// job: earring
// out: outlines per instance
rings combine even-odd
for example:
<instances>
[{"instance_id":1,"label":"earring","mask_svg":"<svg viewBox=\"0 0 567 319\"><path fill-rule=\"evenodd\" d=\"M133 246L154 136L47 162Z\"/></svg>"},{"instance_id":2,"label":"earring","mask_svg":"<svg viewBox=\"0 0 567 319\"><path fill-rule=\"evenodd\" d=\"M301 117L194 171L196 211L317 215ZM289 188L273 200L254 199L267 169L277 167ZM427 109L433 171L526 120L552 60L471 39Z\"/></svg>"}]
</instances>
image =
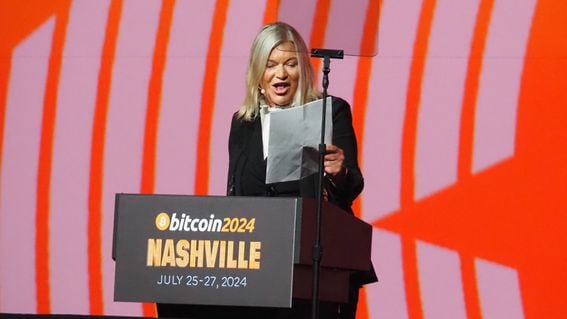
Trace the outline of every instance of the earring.
<instances>
[{"instance_id":1,"label":"earring","mask_svg":"<svg viewBox=\"0 0 567 319\"><path fill-rule=\"evenodd\" d=\"M262 95L264 95L265 94L265 90L264 89L259 87L260 93Z\"/></svg>"}]
</instances>

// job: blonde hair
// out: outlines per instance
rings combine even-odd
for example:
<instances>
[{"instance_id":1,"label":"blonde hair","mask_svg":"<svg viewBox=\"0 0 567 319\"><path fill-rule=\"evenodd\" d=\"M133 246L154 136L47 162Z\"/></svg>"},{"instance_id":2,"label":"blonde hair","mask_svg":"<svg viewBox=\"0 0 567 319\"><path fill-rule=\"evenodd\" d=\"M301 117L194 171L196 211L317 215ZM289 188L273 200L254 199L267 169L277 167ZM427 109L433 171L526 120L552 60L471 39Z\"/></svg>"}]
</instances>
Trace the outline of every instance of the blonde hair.
<instances>
[{"instance_id":1,"label":"blonde hair","mask_svg":"<svg viewBox=\"0 0 567 319\"><path fill-rule=\"evenodd\" d=\"M246 77L246 89L244 101L237 114L237 117L249 121L253 120L259 113L260 104L262 99L259 87L264 73L269 56L273 49L285 42L291 42L294 46L297 53L298 65L300 72L298 88L293 99L294 105L301 105L319 98L320 94L316 88L314 82L314 72L311 64L307 47L304 41L298 32L291 25L281 22L274 23L265 25L256 37L252 45L251 49Z\"/></svg>"}]
</instances>

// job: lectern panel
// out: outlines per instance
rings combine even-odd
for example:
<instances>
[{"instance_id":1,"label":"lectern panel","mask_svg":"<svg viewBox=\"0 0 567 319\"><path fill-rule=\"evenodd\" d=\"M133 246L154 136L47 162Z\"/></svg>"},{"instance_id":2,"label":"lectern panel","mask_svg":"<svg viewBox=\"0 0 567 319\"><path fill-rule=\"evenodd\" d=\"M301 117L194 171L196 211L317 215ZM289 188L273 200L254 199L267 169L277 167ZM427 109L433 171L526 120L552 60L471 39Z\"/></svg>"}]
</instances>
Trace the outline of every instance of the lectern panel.
<instances>
[{"instance_id":1,"label":"lectern panel","mask_svg":"<svg viewBox=\"0 0 567 319\"><path fill-rule=\"evenodd\" d=\"M297 211L300 204L297 199L195 196L118 194L116 201L115 242L113 254L116 258L115 301L139 301L187 304L291 307L293 275L294 244Z\"/></svg>"}]
</instances>

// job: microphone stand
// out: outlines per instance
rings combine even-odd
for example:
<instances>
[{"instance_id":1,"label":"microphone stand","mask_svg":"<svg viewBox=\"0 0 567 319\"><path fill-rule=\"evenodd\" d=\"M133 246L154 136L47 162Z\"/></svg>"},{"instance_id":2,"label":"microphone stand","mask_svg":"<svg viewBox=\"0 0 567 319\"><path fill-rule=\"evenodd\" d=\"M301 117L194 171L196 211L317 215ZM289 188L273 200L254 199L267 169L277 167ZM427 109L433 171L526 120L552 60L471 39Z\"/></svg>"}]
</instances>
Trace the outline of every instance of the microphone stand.
<instances>
[{"instance_id":1,"label":"microphone stand","mask_svg":"<svg viewBox=\"0 0 567 319\"><path fill-rule=\"evenodd\" d=\"M321 235L322 209L323 195L322 197L324 174L324 157L326 153L325 136L326 112L329 81L328 75L330 71L330 59L344 59L344 50L315 49L311 49L311 57L323 58L323 79L322 79L323 93L321 127L321 137L318 149L319 153L318 179L317 190L317 199L315 241L312 250L313 271L312 284L312 306L311 319L317 319L319 316L319 287L321 262L323 250L321 246Z\"/></svg>"}]
</instances>

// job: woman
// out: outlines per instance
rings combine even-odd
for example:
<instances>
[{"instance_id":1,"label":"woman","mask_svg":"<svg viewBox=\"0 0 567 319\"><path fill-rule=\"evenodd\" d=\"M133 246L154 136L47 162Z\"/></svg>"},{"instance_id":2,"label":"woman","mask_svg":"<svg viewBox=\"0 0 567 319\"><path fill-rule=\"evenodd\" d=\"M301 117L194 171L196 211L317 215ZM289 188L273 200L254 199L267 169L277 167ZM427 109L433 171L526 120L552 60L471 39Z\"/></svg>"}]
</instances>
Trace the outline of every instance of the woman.
<instances>
[{"instance_id":1,"label":"woman","mask_svg":"<svg viewBox=\"0 0 567 319\"><path fill-rule=\"evenodd\" d=\"M315 87L313 69L310 62L307 48L303 40L296 30L287 24L281 22L266 25L257 36L252 46L246 81L246 95L243 105L233 118L229 138L229 165L227 195L264 196L293 196L316 197L316 174L299 181L265 185L267 148L269 114L275 110L304 104L320 98L320 94ZM333 126L333 143L327 146L327 152L324 158L325 177L324 198L329 201L352 213L351 204L363 189L363 178L358 166L357 153L357 144L353 128L350 107L343 99L332 98Z\"/></svg>"},{"instance_id":2,"label":"woman","mask_svg":"<svg viewBox=\"0 0 567 319\"><path fill-rule=\"evenodd\" d=\"M287 24L279 22L265 26L255 38L251 50L246 80L246 96L243 104L233 117L229 139L229 165L227 194L239 196L271 196L316 197L317 173L299 181L265 184L268 137L269 114L280 109L302 105L322 97L314 84L314 73L305 42L294 28ZM347 102L333 96L332 101L333 135L332 144L326 146L326 153L324 159L325 179L323 193L323 198L352 213L351 203L359 195L363 188L363 178L358 165L357 152L357 143L353 128L350 107ZM358 296L358 289L361 284L376 281L375 273L372 271L367 274L352 276L355 283L351 289L351 301L347 304L321 303L321 318L354 318ZM291 318L310 318L310 302L294 300Z\"/></svg>"}]
</instances>

